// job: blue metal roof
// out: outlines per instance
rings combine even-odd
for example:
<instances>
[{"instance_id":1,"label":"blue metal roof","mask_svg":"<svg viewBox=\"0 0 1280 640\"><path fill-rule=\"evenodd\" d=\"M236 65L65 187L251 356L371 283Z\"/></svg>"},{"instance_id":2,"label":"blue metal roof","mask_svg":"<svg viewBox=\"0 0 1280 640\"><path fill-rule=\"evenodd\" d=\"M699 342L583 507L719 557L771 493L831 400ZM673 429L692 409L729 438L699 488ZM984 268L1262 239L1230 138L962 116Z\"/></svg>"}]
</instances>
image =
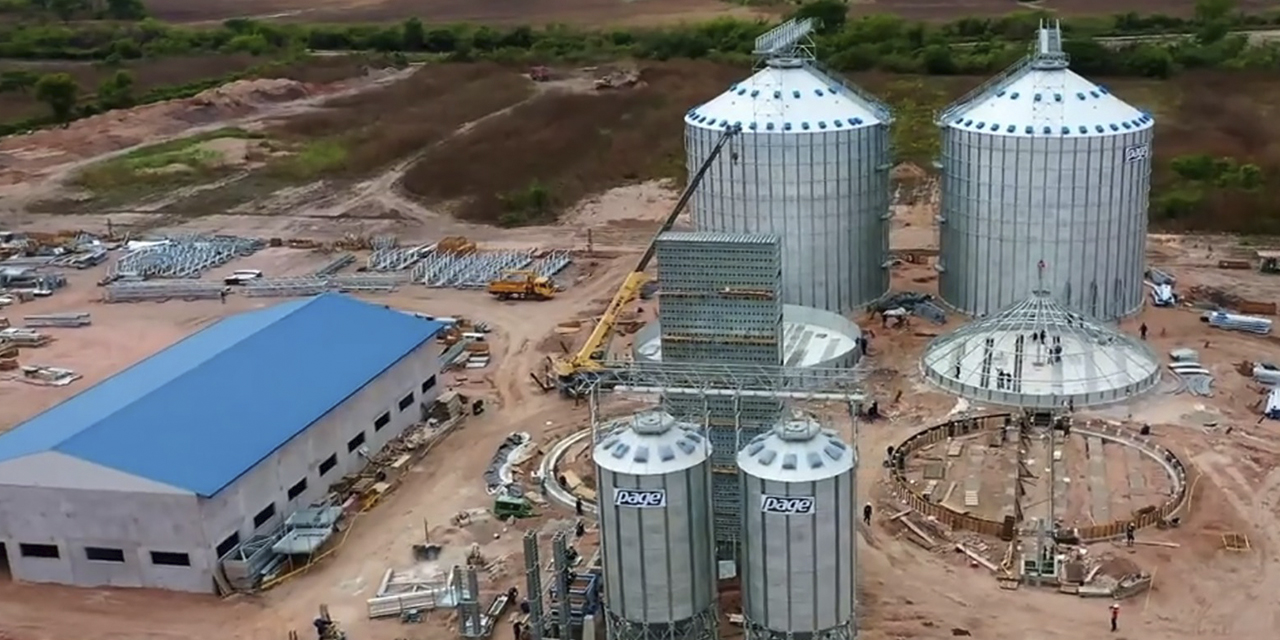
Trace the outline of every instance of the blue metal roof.
<instances>
[{"instance_id":1,"label":"blue metal roof","mask_svg":"<svg viewBox=\"0 0 1280 640\"><path fill-rule=\"evenodd\" d=\"M432 338L444 325L338 294L326 294L226 318L25 422L0 437L0 461L51 450L209 497L221 490L420 345Z\"/></svg>"}]
</instances>

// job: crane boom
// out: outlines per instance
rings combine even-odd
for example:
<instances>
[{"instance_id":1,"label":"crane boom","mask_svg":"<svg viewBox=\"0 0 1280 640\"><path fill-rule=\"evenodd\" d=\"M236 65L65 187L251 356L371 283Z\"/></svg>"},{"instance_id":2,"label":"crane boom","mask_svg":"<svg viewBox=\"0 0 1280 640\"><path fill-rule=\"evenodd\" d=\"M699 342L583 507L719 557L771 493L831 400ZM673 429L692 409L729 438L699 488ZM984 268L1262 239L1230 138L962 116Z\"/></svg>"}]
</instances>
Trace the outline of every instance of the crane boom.
<instances>
[{"instance_id":1,"label":"crane boom","mask_svg":"<svg viewBox=\"0 0 1280 640\"><path fill-rule=\"evenodd\" d=\"M579 351L570 358L558 361L555 365L558 386L566 393L572 392L574 380L580 373L599 369L600 365L598 359L604 343L613 332L618 318L624 307L637 297L641 289L648 281L648 276L645 272L655 255L658 238L671 229L677 219L687 206L697 188L732 136L740 132L740 125L726 128L690 180L674 207L650 241L636 266L627 276Z\"/></svg>"}]
</instances>

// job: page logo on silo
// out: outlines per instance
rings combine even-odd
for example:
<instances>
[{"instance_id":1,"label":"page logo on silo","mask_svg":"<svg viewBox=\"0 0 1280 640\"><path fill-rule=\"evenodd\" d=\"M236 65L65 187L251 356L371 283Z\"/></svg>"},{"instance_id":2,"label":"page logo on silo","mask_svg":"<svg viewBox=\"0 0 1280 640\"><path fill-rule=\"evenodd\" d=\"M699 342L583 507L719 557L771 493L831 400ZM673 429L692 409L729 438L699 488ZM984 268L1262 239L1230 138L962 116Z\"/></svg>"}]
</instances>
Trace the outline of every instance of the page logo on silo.
<instances>
[{"instance_id":1,"label":"page logo on silo","mask_svg":"<svg viewBox=\"0 0 1280 640\"><path fill-rule=\"evenodd\" d=\"M643 508L660 508L666 506L666 496L664 490L640 490L614 489L614 506L619 506Z\"/></svg>"},{"instance_id":2,"label":"page logo on silo","mask_svg":"<svg viewBox=\"0 0 1280 640\"><path fill-rule=\"evenodd\" d=\"M1147 159L1149 152L1149 145L1138 145L1134 146L1126 147L1124 153L1124 162L1127 163L1138 162Z\"/></svg>"},{"instance_id":3,"label":"page logo on silo","mask_svg":"<svg viewBox=\"0 0 1280 640\"><path fill-rule=\"evenodd\" d=\"M810 515L814 513L815 507L815 500L811 497L796 497L763 495L761 511L768 513L787 515Z\"/></svg>"}]
</instances>

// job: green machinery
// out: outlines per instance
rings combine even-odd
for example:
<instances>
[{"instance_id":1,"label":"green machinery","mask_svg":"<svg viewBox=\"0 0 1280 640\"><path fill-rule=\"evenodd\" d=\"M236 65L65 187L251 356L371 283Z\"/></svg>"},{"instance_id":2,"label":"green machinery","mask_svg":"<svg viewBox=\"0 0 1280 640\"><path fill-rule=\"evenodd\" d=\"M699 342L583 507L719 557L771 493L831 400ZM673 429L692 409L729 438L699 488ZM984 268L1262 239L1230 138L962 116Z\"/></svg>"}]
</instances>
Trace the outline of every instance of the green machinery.
<instances>
[{"instance_id":1,"label":"green machinery","mask_svg":"<svg viewBox=\"0 0 1280 640\"><path fill-rule=\"evenodd\" d=\"M536 515L532 505L528 500L522 497L514 497L502 494L500 494L495 497L492 511L495 516L501 519L505 519L509 517L522 518L532 517Z\"/></svg>"}]
</instances>

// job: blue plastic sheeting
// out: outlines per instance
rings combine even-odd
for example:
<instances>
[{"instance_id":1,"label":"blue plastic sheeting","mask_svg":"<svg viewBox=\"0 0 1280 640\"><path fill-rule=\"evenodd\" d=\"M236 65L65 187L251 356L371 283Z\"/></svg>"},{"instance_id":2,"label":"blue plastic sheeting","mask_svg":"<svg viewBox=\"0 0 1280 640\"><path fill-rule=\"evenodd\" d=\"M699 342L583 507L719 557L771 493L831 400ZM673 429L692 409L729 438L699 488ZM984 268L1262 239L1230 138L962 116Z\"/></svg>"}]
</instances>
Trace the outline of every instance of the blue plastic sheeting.
<instances>
[{"instance_id":1,"label":"blue plastic sheeting","mask_svg":"<svg viewBox=\"0 0 1280 640\"><path fill-rule=\"evenodd\" d=\"M29 420L0 437L0 461L51 450L210 498L433 336L444 325L333 293L226 318Z\"/></svg>"}]
</instances>

